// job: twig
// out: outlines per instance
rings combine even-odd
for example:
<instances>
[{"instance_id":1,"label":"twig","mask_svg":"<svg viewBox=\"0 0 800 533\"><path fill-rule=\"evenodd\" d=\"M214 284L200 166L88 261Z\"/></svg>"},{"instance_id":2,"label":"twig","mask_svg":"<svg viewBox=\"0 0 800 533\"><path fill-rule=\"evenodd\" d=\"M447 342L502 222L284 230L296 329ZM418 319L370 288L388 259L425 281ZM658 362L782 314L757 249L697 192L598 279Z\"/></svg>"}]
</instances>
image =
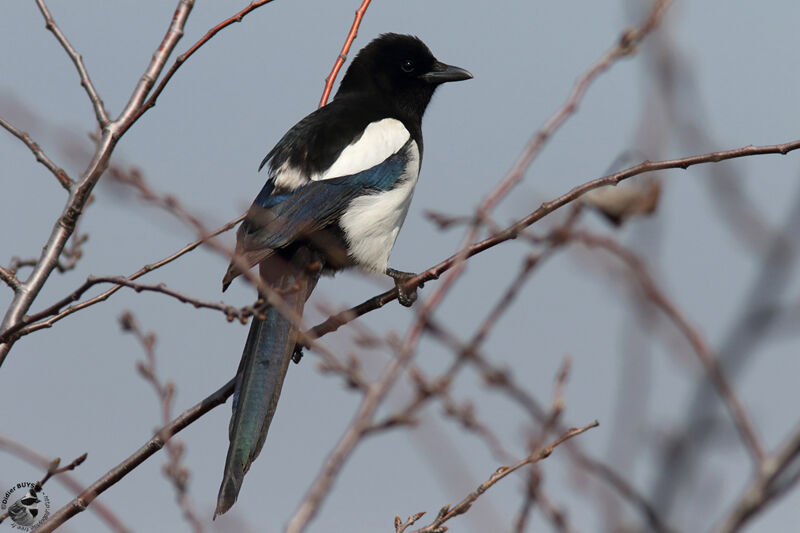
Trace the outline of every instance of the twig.
<instances>
[{"instance_id":1,"label":"twig","mask_svg":"<svg viewBox=\"0 0 800 533\"><path fill-rule=\"evenodd\" d=\"M197 404L182 413L168 424L158 430L154 436L135 452L88 487L74 499L54 513L35 533L49 533L64 524L67 520L86 509L97 497L124 477L139 465L163 447L166 441L206 413L217 406L222 405L233 392L235 384L234 377L218 390Z\"/></svg>"},{"instance_id":2,"label":"twig","mask_svg":"<svg viewBox=\"0 0 800 533\"><path fill-rule=\"evenodd\" d=\"M47 168L55 177L64 189L68 191L74 183L65 171L54 163L44 152L40 146L31 138L29 134L16 128L4 119L0 117L0 125L24 143L33 154L38 162Z\"/></svg>"},{"instance_id":3,"label":"twig","mask_svg":"<svg viewBox=\"0 0 800 533\"><path fill-rule=\"evenodd\" d=\"M527 465L536 463L550 456L555 448L566 441L599 425L597 421L582 427L570 429L560 437L546 447L535 452L511 466L505 466L501 467L476 489L454 506L446 505L440 510L435 520L428 525L412 533L435 533L444 531L442 526L449 520L466 512L479 497L495 484L512 473Z\"/></svg>"},{"instance_id":4,"label":"twig","mask_svg":"<svg viewBox=\"0 0 800 533\"><path fill-rule=\"evenodd\" d=\"M564 105L539 129L528 144L510 172L482 203L479 209L479 216L486 216L493 208L523 177L527 169L549 139L577 109L590 85L619 59L634 53L637 45L657 26L672 0L657 0L645 21L638 27L626 30L615 45L581 77L576 82Z\"/></svg>"},{"instance_id":5,"label":"twig","mask_svg":"<svg viewBox=\"0 0 800 533\"><path fill-rule=\"evenodd\" d=\"M92 287L98 284L108 283L116 285L106 293L114 291L122 287L128 287L138 292L155 292L164 294L172 297L183 303L191 304L196 308L202 308L216 310L222 312L230 322L235 319L245 322L255 311L254 307L248 306L240 308L219 302L212 302L197 299L170 288L163 284L143 284L121 276L90 276L83 284L68 295L42 311L33 315L19 325L19 329L28 324L38 327L37 321L49 316L58 314L61 309L78 299ZM17 329L11 328L0 336L0 342L9 342L15 340L20 336L16 334ZM30 333L33 329L25 332Z\"/></svg>"},{"instance_id":6,"label":"twig","mask_svg":"<svg viewBox=\"0 0 800 533\"><path fill-rule=\"evenodd\" d=\"M100 177L107 168L111 155L131 116L139 107L181 36L187 18L193 6L193 0L180 0L168 30L152 57L151 61L122 113L117 119L106 124L103 128L90 163L78 182L71 187L71 193L63 211L55 223L48 240L43 248L42 253L30 276L22 285L10 304L0 325L0 335L15 326L22 320L52 272L57 266L64 247L75 230L75 226L90 198L92 192ZM0 367L14 343L8 341L0 344Z\"/></svg>"},{"instance_id":7,"label":"twig","mask_svg":"<svg viewBox=\"0 0 800 533\"><path fill-rule=\"evenodd\" d=\"M106 300L126 285L118 284L98 295L87 300L63 309L67 305L76 300L73 296L80 291L84 284L69 295L40 312L26 317L16 328L12 328L3 334L0 338L13 335L18 338L44 328L49 328L56 322L80 310ZM149 273L170 263L184 255L194 250L209 239L217 236L235 227L245 217L242 215L210 233L207 237L198 239L167 257L154 263L148 264L124 279L131 282ZM53 318L42 320L49 316Z\"/></svg>"},{"instance_id":8,"label":"twig","mask_svg":"<svg viewBox=\"0 0 800 533\"><path fill-rule=\"evenodd\" d=\"M45 469L49 468L52 460L24 445L4 435L0 435L0 448L17 457L39 468ZM101 501L96 501L92 507L92 511L94 512L105 522L109 529L117 533L126 533L132 530L125 526L112 510ZM78 494L84 490L84 486L70 474L67 471L58 475L56 479L74 494Z\"/></svg>"},{"instance_id":9,"label":"twig","mask_svg":"<svg viewBox=\"0 0 800 533\"><path fill-rule=\"evenodd\" d=\"M5 268L0 266L0 281L2 281L11 288L15 292L20 289L20 282L11 270Z\"/></svg>"},{"instance_id":10,"label":"twig","mask_svg":"<svg viewBox=\"0 0 800 533\"><path fill-rule=\"evenodd\" d=\"M651 162L647 161L621 171L576 186L566 193L550 201L543 203L538 209L499 232L470 246L466 253L467 259L520 235L521 231L553 212L571 203L590 191L604 186L615 185L627 179L650 172L669 169L685 169L699 164L714 163L737 158L771 154L786 154L800 149L800 140L776 145L750 146L729 150L709 153L683 158ZM395 288L373 297L352 308L332 316L309 330L306 335L313 338L335 331L343 325L396 299L397 295ZM452 268L458 258L456 254L427 269L408 282L408 286L412 287L435 279Z\"/></svg>"},{"instance_id":11,"label":"twig","mask_svg":"<svg viewBox=\"0 0 800 533\"><path fill-rule=\"evenodd\" d=\"M357 35L359 26L371 0L363 0L361 6L355 11L355 18L342 49L335 62L331 72L325 80L324 90L319 104L319 108L325 106L327 102L336 78L341 68L346 60L351 46Z\"/></svg>"},{"instance_id":12,"label":"twig","mask_svg":"<svg viewBox=\"0 0 800 533\"><path fill-rule=\"evenodd\" d=\"M790 490L800 479L800 468L797 463L800 456L800 428L796 428L794 433L778 452L768 457L762 462L754 479L746 489L734 506L732 510L724 519L722 524L716 529L716 533L733 533L740 530L747 521Z\"/></svg>"},{"instance_id":13,"label":"twig","mask_svg":"<svg viewBox=\"0 0 800 533\"><path fill-rule=\"evenodd\" d=\"M567 238L591 247L598 247L610 252L623 261L636 276L646 295L675 325L687 339L706 370L732 417L735 425L756 466L760 465L764 459L764 451L758 439L754 428L740 400L726 378L714 355L702 336L689 322L658 286L641 260L635 255L621 246L612 239L586 232L571 232Z\"/></svg>"},{"instance_id":14,"label":"twig","mask_svg":"<svg viewBox=\"0 0 800 533\"><path fill-rule=\"evenodd\" d=\"M146 356L145 361L138 361L137 368L139 372L147 382L151 384L155 391L161 405L162 417L162 423L166 425L170 423L173 399L175 394L175 387L172 381L162 382L159 378L156 371L155 342L156 338L154 333L144 333L139 326L132 313L126 311L120 318L120 323L124 331L130 332L135 336L142 346ZM202 523L195 510L188 493L189 470L181 461L185 450L183 442L179 439L171 439L163 434L159 435L165 443L168 456L168 460L163 469L165 475L171 481L176 493L176 498L185 518L195 533L202 533L203 529Z\"/></svg>"},{"instance_id":15,"label":"twig","mask_svg":"<svg viewBox=\"0 0 800 533\"><path fill-rule=\"evenodd\" d=\"M410 527L415 523L426 513L421 512L410 516L404 523L399 516L396 515L394 521L395 533L404 533L408 527Z\"/></svg>"},{"instance_id":16,"label":"twig","mask_svg":"<svg viewBox=\"0 0 800 533\"><path fill-rule=\"evenodd\" d=\"M192 45L188 50L177 57L175 61L163 77L156 88L147 100L133 111L122 128L123 133L146 112L155 105L158 98L168 83L176 72L182 65L188 59L200 48L220 31L234 23L241 22L244 17L254 10L272 1L273 0L260 0L253 1L246 7L227 19L219 23L213 27L199 40ZM155 75L150 83L151 88L157 78Z\"/></svg>"},{"instance_id":17,"label":"twig","mask_svg":"<svg viewBox=\"0 0 800 533\"><path fill-rule=\"evenodd\" d=\"M44 484L51 478L65 472L71 471L84 462L88 453L84 453L69 464L62 467L60 465L61 458L55 458L49 462L45 476L34 484L34 486L30 489L33 494L39 493L42 489ZM10 515L8 511L0 515L0 524Z\"/></svg>"},{"instance_id":18,"label":"twig","mask_svg":"<svg viewBox=\"0 0 800 533\"><path fill-rule=\"evenodd\" d=\"M72 46L66 37L55 22L46 5L44 0L35 0L45 20L47 29L52 32L67 53L74 64L79 74L82 86L85 90L93 106L99 127L102 129L109 123L109 118L104 107L103 102L95 88L83 63L82 57Z\"/></svg>"}]
</instances>

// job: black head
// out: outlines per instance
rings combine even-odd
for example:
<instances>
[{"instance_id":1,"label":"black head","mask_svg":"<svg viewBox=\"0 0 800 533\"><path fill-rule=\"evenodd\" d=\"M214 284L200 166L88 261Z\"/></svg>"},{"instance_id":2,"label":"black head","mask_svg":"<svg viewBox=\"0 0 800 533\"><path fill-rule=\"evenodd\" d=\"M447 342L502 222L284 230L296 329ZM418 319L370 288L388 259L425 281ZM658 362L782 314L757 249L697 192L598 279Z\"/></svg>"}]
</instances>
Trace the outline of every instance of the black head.
<instances>
[{"instance_id":1,"label":"black head","mask_svg":"<svg viewBox=\"0 0 800 533\"><path fill-rule=\"evenodd\" d=\"M336 97L352 94L365 94L386 100L388 104L397 108L400 112L421 118L436 88L442 83L469 79L473 77L467 70L438 62L426 45L418 38L413 36L388 33L380 36L369 43L359 52L345 74Z\"/></svg>"}]
</instances>

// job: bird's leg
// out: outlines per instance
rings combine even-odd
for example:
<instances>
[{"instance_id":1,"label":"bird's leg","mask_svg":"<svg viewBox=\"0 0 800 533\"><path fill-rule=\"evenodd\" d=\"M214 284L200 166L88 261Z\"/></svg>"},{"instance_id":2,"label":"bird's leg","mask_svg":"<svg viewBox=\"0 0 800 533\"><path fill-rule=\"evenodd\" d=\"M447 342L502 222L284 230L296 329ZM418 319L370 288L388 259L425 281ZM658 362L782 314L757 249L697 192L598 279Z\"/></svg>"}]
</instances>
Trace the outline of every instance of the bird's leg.
<instances>
[{"instance_id":1,"label":"bird's leg","mask_svg":"<svg viewBox=\"0 0 800 533\"><path fill-rule=\"evenodd\" d=\"M304 345L300 343L296 343L293 351L292 360L295 364L299 364L304 354L303 351Z\"/></svg>"},{"instance_id":2,"label":"bird's leg","mask_svg":"<svg viewBox=\"0 0 800 533\"><path fill-rule=\"evenodd\" d=\"M401 305L409 307L417 300L417 287L407 287L406 284L410 279L415 278L418 274L409 272L399 271L391 268L387 268L385 273L393 279L398 293L398 300ZM422 289L423 283L419 283L418 287Z\"/></svg>"}]
</instances>

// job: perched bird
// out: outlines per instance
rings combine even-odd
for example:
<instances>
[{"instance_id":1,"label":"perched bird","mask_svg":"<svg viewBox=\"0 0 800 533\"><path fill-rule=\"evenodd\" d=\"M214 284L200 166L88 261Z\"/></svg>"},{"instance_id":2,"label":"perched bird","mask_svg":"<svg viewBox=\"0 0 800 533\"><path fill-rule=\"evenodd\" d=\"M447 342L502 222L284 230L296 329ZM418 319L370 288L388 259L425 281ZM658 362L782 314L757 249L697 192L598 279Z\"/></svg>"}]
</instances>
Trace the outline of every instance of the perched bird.
<instances>
[{"instance_id":1,"label":"perched bird","mask_svg":"<svg viewBox=\"0 0 800 533\"><path fill-rule=\"evenodd\" d=\"M236 255L223 279L223 291L247 267L258 264L262 280L281 296L287 307L298 316L321 274L328 274L352 266L391 276L397 285L401 304L411 305L417 294L403 290L404 282L414 275L387 267L390 254L407 213L418 177L423 151L421 120L434 92L441 83L473 78L469 71L437 61L423 41L408 35L383 34L363 48L350 65L333 100L293 126L263 160L259 169L266 166L269 176L237 232ZM290 360L294 353L298 334L291 321L275 307L268 307L261 318L254 316L238 370L229 433L230 442L215 514L223 514L235 503L245 474L263 446Z\"/></svg>"}]
</instances>

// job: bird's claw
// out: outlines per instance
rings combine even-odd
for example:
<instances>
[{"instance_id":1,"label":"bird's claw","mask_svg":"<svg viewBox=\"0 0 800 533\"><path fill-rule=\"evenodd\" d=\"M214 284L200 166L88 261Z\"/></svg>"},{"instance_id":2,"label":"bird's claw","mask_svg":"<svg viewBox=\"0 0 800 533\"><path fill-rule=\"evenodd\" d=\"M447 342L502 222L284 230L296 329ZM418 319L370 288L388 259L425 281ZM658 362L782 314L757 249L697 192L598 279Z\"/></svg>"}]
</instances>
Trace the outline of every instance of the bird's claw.
<instances>
[{"instance_id":1,"label":"bird's claw","mask_svg":"<svg viewBox=\"0 0 800 533\"><path fill-rule=\"evenodd\" d=\"M299 364L304 354L303 351L304 346L301 344L297 343L294 348L292 356L292 360L295 364Z\"/></svg>"},{"instance_id":2,"label":"bird's claw","mask_svg":"<svg viewBox=\"0 0 800 533\"><path fill-rule=\"evenodd\" d=\"M385 273L394 280L398 295L397 297L400 304L406 307L410 307L417 300L417 288L423 287L423 283L419 283L418 287L408 287L406 283L417 276L417 274L408 272L399 271L388 267Z\"/></svg>"}]
</instances>

